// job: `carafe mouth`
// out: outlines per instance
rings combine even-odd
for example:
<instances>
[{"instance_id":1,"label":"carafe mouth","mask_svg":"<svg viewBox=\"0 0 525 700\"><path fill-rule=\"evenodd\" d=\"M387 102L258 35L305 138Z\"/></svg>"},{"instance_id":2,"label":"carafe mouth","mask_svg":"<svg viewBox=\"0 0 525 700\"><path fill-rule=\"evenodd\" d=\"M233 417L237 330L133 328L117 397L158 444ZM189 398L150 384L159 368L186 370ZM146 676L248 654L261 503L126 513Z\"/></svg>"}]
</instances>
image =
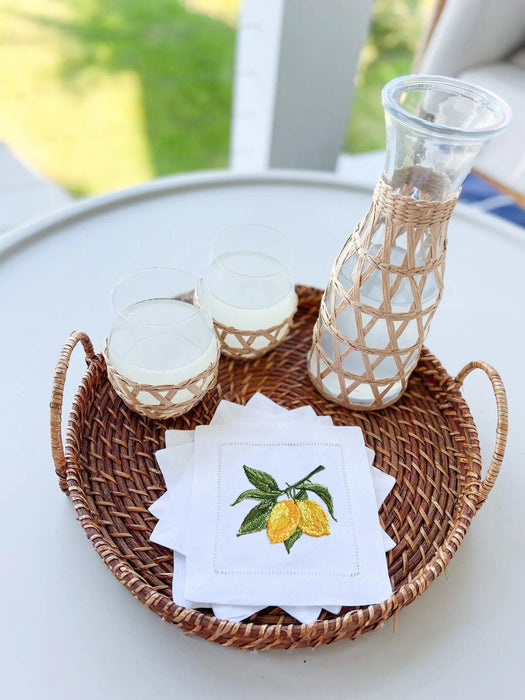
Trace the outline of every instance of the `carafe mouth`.
<instances>
[{"instance_id":1,"label":"carafe mouth","mask_svg":"<svg viewBox=\"0 0 525 700\"><path fill-rule=\"evenodd\" d=\"M455 140L481 142L489 140L506 129L511 117L511 110L504 100L489 91L453 78L428 75L415 75L396 78L385 85L382 92L382 99L385 110L392 118L413 130L423 134L448 140Z\"/></svg>"}]
</instances>

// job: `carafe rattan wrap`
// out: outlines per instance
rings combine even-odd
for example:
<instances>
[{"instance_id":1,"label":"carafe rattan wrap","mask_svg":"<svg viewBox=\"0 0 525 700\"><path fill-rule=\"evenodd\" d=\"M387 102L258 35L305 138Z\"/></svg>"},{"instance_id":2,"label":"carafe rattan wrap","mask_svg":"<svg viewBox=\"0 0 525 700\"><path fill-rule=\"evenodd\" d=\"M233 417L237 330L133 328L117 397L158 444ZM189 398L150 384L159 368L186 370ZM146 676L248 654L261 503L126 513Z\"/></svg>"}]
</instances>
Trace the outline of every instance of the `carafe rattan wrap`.
<instances>
[{"instance_id":1,"label":"carafe rattan wrap","mask_svg":"<svg viewBox=\"0 0 525 700\"><path fill-rule=\"evenodd\" d=\"M299 288L299 308L288 338L272 352L252 362L221 358L218 385L192 411L176 419L161 421L144 418L132 412L111 388L102 355L95 355L87 335L74 332L63 348L55 373L51 406L52 451L61 488L69 494L82 527L107 566L130 592L163 619L181 627L183 631L221 644L248 649L283 649L319 646L375 629L420 595L445 568L459 546L472 519L492 488L503 458L507 429L507 408L504 388L497 373L485 363L470 362L456 379L451 378L432 354L423 348L419 365L411 376L406 393L393 407L372 413L353 412L322 399L306 376L306 357L322 293L315 289ZM176 606L171 599L172 553L148 540L156 521L146 508L166 490L152 453L163 447L165 427L184 429L208 423L221 397L244 403L258 390L289 409L310 403L319 414L331 415L336 424L354 424L362 427L367 444L376 451L376 466L396 477L397 483L379 513L384 527L398 544L387 556L394 593L384 604L345 609L337 616L324 612L319 620L309 625L300 625L279 609L268 608L243 623L219 622L209 610L189 610ZM486 477L481 479L480 449L474 423L460 391L462 381L475 367L487 372L495 394L498 411L496 446ZM65 377L72 350L79 341L84 346L88 366L69 415L64 452L61 435L61 414Z\"/></svg>"},{"instance_id":2,"label":"carafe rattan wrap","mask_svg":"<svg viewBox=\"0 0 525 700\"><path fill-rule=\"evenodd\" d=\"M457 200L457 195L445 201L433 201L432 196L444 189L443 176L423 168L408 168L396 171L396 177L401 180L398 191L381 179L375 188L370 209L349 238L337 258L321 303L319 317L315 325L309 364L310 378L320 393L343 406L367 410L382 408L394 402L405 390L409 376L416 364L433 316L442 297L448 223ZM381 283L381 300L369 300L363 292L374 276L379 276ZM406 237L406 251L402 260L394 264L391 257L394 246ZM410 301L405 300L406 311L400 312L394 301L402 288L409 291ZM424 292L432 278L437 294L431 305L424 302ZM356 396L362 384L370 389L371 399L360 406ZM383 325L387 341L378 346L370 338ZM409 325L418 327L413 342L408 344L404 338ZM415 185L415 180L419 184L422 199L415 200L407 194ZM352 283L344 281L345 269L353 259ZM353 372L345 368L345 362L353 356L356 360ZM346 335L343 329L351 316L352 336ZM323 382L331 380L338 390L329 391ZM394 361L388 372L384 370L386 357ZM383 239L373 249L377 234L382 231Z\"/></svg>"}]
</instances>

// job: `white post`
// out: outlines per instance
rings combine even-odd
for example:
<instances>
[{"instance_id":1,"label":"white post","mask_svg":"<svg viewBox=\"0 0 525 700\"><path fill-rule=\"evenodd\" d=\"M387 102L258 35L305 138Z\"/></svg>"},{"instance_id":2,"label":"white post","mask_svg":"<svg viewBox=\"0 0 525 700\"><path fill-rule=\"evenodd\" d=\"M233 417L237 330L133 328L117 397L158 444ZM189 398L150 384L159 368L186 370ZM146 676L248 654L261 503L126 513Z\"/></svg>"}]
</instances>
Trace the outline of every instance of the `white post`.
<instances>
[{"instance_id":1,"label":"white post","mask_svg":"<svg viewBox=\"0 0 525 700\"><path fill-rule=\"evenodd\" d=\"M238 30L230 155L231 168L238 170L253 170L271 168L301 168L333 171L343 146L354 93L354 82L360 51L366 38L373 0L244 0Z\"/></svg>"}]
</instances>

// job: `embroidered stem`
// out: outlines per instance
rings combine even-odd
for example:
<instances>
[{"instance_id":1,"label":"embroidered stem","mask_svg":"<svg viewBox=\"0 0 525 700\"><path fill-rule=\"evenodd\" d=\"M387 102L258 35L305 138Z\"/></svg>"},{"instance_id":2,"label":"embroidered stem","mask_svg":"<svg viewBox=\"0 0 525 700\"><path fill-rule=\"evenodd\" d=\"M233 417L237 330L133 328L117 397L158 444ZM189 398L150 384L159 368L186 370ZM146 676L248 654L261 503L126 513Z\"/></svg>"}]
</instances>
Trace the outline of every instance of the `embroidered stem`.
<instances>
[{"instance_id":1,"label":"embroidered stem","mask_svg":"<svg viewBox=\"0 0 525 700\"><path fill-rule=\"evenodd\" d=\"M306 481L310 479L310 477L319 472L325 469L325 467L320 465L305 477L295 483L291 485L286 484L288 485L290 489L293 489L301 485ZM285 491L288 492L288 489Z\"/></svg>"}]
</instances>

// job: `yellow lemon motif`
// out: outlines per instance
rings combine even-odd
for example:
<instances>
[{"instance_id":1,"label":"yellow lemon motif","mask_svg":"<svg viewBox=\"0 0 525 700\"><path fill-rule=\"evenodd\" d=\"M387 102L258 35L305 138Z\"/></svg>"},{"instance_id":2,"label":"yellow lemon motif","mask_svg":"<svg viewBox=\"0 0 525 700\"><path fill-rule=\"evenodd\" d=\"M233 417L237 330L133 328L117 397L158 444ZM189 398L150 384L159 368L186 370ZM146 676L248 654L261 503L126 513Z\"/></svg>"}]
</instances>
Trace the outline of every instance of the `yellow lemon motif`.
<instances>
[{"instance_id":1,"label":"yellow lemon motif","mask_svg":"<svg viewBox=\"0 0 525 700\"><path fill-rule=\"evenodd\" d=\"M295 532L302 514L296 504L293 500L285 500L277 503L272 510L268 518L267 525L267 534L271 544L284 542Z\"/></svg>"},{"instance_id":2,"label":"yellow lemon motif","mask_svg":"<svg viewBox=\"0 0 525 700\"><path fill-rule=\"evenodd\" d=\"M330 530L328 516L323 508L317 502L310 500L298 501L297 504L300 514L300 518L298 526L305 534L315 537L325 536L330 534Z\"/></svg>"}]
</instances>

